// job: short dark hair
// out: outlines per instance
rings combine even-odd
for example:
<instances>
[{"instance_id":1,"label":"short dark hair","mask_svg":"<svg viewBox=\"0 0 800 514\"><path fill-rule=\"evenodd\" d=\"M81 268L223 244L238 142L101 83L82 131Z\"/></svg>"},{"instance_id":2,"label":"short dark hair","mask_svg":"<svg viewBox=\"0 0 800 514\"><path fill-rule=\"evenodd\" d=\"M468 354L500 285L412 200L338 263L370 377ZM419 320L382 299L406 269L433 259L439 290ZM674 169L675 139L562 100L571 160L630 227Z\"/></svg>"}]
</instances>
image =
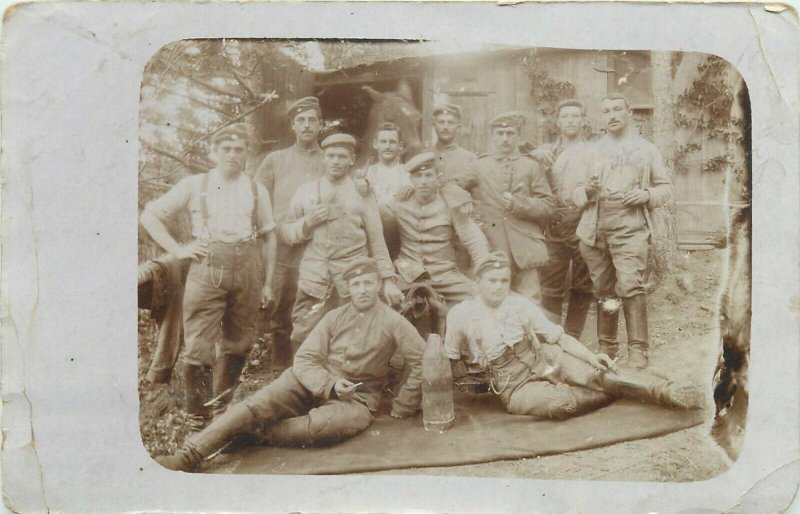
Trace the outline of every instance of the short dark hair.
<instances>
[{"instance_id":1,"label":"short dark hair","mask_svg":"<svg viewBox=\"0 0 800 514\"><path fill-rule=\"evenodd\" d=\"M377 138L377 134L382 131L394 131L397 133L399 142L403 142L403 137L402 132L399 126L394 123L390 122L384 122L379 125L376 131L375 135Z\"/></svg>"},{"instance_id":2,"label":"short dark hair","mask_svg":"<svg viewBox=\"0 0 800 514\"><path fill-rule=\"evenodd\" d=\"M567 99L558 103L555 110L555 115L559 116L562 108L567 107L579 107L581 111L581 115L584 116L586 115L586 109L584 104L580 101L576 99Z\"/></svg>"},{"instance_id":3,"label":"short dark hair","mask_svg":"<svg viewBox=\"0 0 800 514\"><path fill-rule=\"evenodd\" d=\"M624 94L617 92L613 92L608 94L601 100L601 102L607 100L623 100L627 109L631 107L627 98Z\"/></svg>"}]
</instances>

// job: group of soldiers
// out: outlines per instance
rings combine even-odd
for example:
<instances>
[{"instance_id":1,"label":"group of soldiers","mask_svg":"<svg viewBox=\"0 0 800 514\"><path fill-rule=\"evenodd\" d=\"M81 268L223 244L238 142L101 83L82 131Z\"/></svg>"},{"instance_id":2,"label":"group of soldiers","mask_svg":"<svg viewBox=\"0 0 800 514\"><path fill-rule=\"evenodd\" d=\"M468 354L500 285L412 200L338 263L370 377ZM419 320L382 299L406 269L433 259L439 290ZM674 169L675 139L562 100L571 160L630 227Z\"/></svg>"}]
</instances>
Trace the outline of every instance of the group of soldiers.
<instances>
[{"instance_id":1,"label":"group of soldiers","mask_svg":"<svg viewBox=\"0 0 800 514\"><path fill-rule=\"evenodd\" d=\"M503 113L490 120L491 152L477 156L458 145L462 108L451 103L436 107L433 113L437 144L402 164L403 135L395 123L380 124L372 142L378 162L356 171L356 139L345 133L332 134L318 143L323 118L318 100L312 96L295 101L286 112L297 141L291 147L268 154L252 179L244 171L250 143L246 124L230 125L213 135L211 158L217 165L208 173L187 177L144 209L140 222L158 244L177 257L192 260L184 295L185 351L183 373L190 435L176 454L158 459L168 469L192 471L236 437L246 434L272 445L330 444L364 431L371 423L388 380L392 355L401 353L406 370L392 403L391 416L404 418L418 412L421 400L421 358L426 342L412 324L395 310L414 283L426 282L449 307L444 344L456 378L464 374L463 360L487 371L492 388L509 412L544 419L561 419L593 410L623 396L685 409L701 406L702 394L692 385L679 385L646 371L648 341L645 287L650 231L649 210L670 200L671 184L657 149L638 134L626 98L612 93L600 103L606 134L596 142L584 141L585 108L578 100L563 101L557 108L558 141L521 153L523 117L519 112ZM274 360L287 366L279 378L239 403L228 405L255 337L258 307L271 309ZM594 353L578 340L595 298L600 352ZM193 241L180 245L164 223L183 211L190 214ZM628 360L618 363L617 324L621 304L628 333ZM562 329L564 297L568 303Z\"/></svg>"}]
</instances>

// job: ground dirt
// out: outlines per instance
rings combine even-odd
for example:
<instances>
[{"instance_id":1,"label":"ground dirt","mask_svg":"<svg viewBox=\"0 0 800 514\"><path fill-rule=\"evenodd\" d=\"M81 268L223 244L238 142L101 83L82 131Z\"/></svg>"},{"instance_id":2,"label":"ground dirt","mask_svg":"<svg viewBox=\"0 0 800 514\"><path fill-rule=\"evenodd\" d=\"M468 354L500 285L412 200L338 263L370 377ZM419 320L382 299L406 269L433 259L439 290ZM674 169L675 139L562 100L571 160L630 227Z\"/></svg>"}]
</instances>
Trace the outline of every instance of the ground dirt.
<instances>
[{"instance_id":1,"label":"ground dirt","mask_svg":"<svg viewBox=\"0 0 800 514\"><path fill-rule=\"evenodd\" d=\"M628 442L595 449L552 456L452 467L391 470L381 474L419 474L486 477L660 481L695 481L709 479L722 473L732 464L708 433L714 409L709 397L707 422L703 425L656 438ZM649 320L651 343L651 368L677 381L693 381L709 392L718 349L717 312L720 279L724 268L725 249L681 253L674 272L649 295ZM153 385L144 380L155 343L156 330L145 311L140 311L139 346L140 425L145 446L153 456L173 452L185 437L182 383L179 372L173 373L173 380L168 385ZM262 337L253 349L243 374L243 382L236 392L237 400L273 380L270 344ZM591 312L582 339L590 348L595 349L595 316ZM622 322L619 336L624 342L625 330Z\"/></svg>"}]
</instances>

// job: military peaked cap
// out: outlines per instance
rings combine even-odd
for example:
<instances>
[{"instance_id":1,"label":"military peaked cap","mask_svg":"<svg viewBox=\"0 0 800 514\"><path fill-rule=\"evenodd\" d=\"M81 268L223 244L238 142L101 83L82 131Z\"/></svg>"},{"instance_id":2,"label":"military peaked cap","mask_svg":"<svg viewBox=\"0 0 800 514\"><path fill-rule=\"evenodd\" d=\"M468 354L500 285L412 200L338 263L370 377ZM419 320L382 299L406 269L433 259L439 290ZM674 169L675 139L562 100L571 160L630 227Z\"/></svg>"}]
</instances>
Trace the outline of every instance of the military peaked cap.
<instances>
[{"instance_id":1,"label":"military peaked cap","mask_svg":"<svg viewBox=\"0 0 800 514\"><path fill-rule=\"evenodd\" d=\"M325 149L332 146L335 146L347 148L352 151L355 151L356 141L354 137L348 134L342 133L337 133L329 136L324 139L321 144L321 148Z\"/></svg>"},{"instance_id":2,"label":"military peaked cap","mask_svg":"<svg viewBox=\"0 0 800 514\"><path fill-rule=\"evenodd\" d=\"M221 129L213 135L211 140L213 145L216 145L226 141L233 141L242 140L249 144L250 142L250 133L248 125L245 123L235 123L227 126Z\"/></svg>"},{"instance_id":3,"label":"military peaked cap","mask_svg":"<svg viewBox=\"0 0 800 514\"><path fill-rule=\"evenodd\" d=\"M525 121L523 114L517 111L511 111L499 114L490 120L489 125L491 128L502 127L521 127L524 125Z\"/></svg>"},{"instance_id":4,"label":"military peaked cap","mask_svg":"<svg viewBox=\"0 0 800 514\"><path fill-rule=\"evenodd\" d=\"M345 268L342 274L343 278L348 282L352 279L365 274L372 273L379 274L379 269L376 261L370 257L362 256L355 259Z\"/></svg>"},{"instance_id":5,"label":"military peaked cap","mask_svg":"<svg viewBox=\"0 0 800 514\"><path fill-rule=\"evenodd\" d=\"M405 169L407 173L412 174L422 170L434 168L436 164L436 154L432 152L424 152L415 156L405 164Z\"/></svg>"},{"instance_id":6,"label":"military peaked cap","mask_svg":"<svg viewBox=\"0 0 800 514\"><path fill-rule=\"evenodd\" d=\"M319 101L316 97L309 96L297 100L289 105L287 109L287 117L292 121L296 115L307 110L315 110L320 117L322 115Z\"/></svg>"},{"instance_id":7,"label":"military peaked cap","mask_svg":"<svg viewBox=\"0 0 800 514\"><path fill-rule=\"evenodd\" d=\"M506 253L501 251L495 251L490 254L475 266L475 272L476 276L480 276L485 272L489 270L496 269L510 268L509 260Z\"/></svg>"},{"instance_id":8,"label":"military peaked cap","mask_svg":"<svg viewBox=\"0 0 800 514\"><path fill-rule=\"evenodd\" d=\"M441 114L451 114L461 119L462 115L462 110L460 106L455 104L449 103L445 103L436 106L433 111L433 118Z\"/></svg>"}]
</instances>

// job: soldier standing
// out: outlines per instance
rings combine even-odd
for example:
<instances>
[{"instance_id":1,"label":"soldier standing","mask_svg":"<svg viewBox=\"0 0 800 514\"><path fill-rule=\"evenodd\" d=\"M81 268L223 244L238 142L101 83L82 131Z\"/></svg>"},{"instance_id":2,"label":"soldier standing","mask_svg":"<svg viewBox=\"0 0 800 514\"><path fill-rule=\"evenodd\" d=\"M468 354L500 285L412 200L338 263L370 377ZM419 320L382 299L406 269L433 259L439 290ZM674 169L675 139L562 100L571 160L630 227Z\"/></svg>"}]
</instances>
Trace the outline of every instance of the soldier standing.
<instances>
[{"instance_id":1,"label":"soldier standing","mask_svg":"<svg viewBox=\"0 0 800 514\"><path fill-rule=\"evenodd\" d=\"M264 185L269 193L273 204L275 221L278 225L285 220L290 200L301 185L319 179L324 173L321 149L318 142L322 115L318 99L314 97L305 97L294 102L288 107L287 115L295 136L295 143L291 147L270 153L262 162L256 174L257 181ZM290 365L292 356L290 339L291 327L291 311L295 301L298 278L298 265L302 252L302 247L289 245L284 239L279 237L277 244L277 263L272 285L275 294L274 309L270 320L273 333L273 361L276 369L284 369Z\"/></svg>"},{"instance_id":2,"label":"soldier standing","mask_svg":"<svg viewBox=\"0 0 800 514\"><path fill-rule=\"evenodd\" d=\"M213 136L211 158L217 165L207 173L186 177L160 198L147 204L141 216L141 223L155 241L167 251L180 258L192 261L186 282L183 304L183 325L185 337L184 380L189 430L200 430L211 417L207 407L213 395L216 399L214 411L219 414L232 399L234 389L255 339L255 323L259 305L265 306L272 301L271 282L275 260L274 224L270 199L265 189L243 173L249 144L249 136L246 124L235 124L222 129ZM164 222L183 211L190 215L193 242L181 246L166 229ZM222 357L216 358L215 345L220 342ZM262 242L265 265L261 270Z\"/></svg>"},{"instance_id":3,"label":"soldier standing","mask_svg":"<svg viewBox=\"0 0 800 514\"><path fill-rule=\"evenodd\" d=\"M472 166L449 179L462 188L472 192L473 198L477 201L481 226L492 249L503 251L510 255L514 281L512 287L522 295L538 303L540 296L539 268L547 263L547 250L544 238L544 228L553 214L554 207L548 182L538 165L530 156L521 154L518 149L521 129L524 119L520 113L508 112L497 116L490 121L493 149L492 153L480 155Z\"/></svg>"},{"instance_id":4,"label":"soldier standing","mask_svg":"<svg viewBox=\"0 0 800 514\"><path fill-rule=\"evenodd\" d=\"M546 173L556 206L555 213L547 228L546 237L549 261L540 271L542 291L542 306L549 319L561 325L563 303L567 276L571 275L571 284L564 328L567 333L576 338L580 338L593 297L591 280L588 268L580 253L579 240L575 233L582 214L572 201L572 195L578 184L586 175L592 164L589 152L589 145L581 135L585 119L585 108L579 100L572 99L561 102L556 108L556 125L561 133L555 145L545 145L538 148L533 157L543 154L547 168Z\"/></svg>"},{"instance_id":5,"label":"soldier standing","mask_svg":"<svg viewBox=\"0 0 800 514\"><path fill-rule=\"evenodd\" d=\"M400 237L400 252L394 263L400 278L399 283L401 289L406 290L416 281L427 276L437 292L443 296L448 305L452 306L474 295L474 283L461 272L456 264L455 242L459 241L467 248L472 259L477 262L488 256L488 244L482 232L472 218L449 208L437 188L437 158L433 152L426 152L416 156L405 165L414 191L410 199L404 200L396 199L381 207L381 216L397 223Z\"/></svg>"},{"instance_id":6,"label":"soldier standing","mask_svg":"<svg viewBox=\"0 0 800 514\"><path fill-rule=\"evenodd\" d=\"M448 179L471 166L477 158L474 153L458 145L457 141L460 134L462 119L462 108L455 104L447 103L435 107L433 113L433 126L437 137L437 141L433 149L437 159L437 168L442 175L443 179Z\"/></svg>"},{"instance_id":7,"label":"soldier standing","mask_svg":"<svg viewBox=\"0 0 800 514\"><path fill-rule=\"evenodd\" d=\"M398 418L411 416L418 410L421 402L421 360L425 342L407 320L379 300L381 284L379 265L372 259L358 256L343 272L349 291L349 302L325 315L297 352L293 367L287 370L275 381L233 406L203 431L192 437L174 455L156 458L161 465L172 470L193 471L204 460L238 435L254 434L273 446L306 446L316 444L329 444L352 437L366 429L373 421L372 413L378 410L382 393L387 384L390 370L389 359L399 349L410 372L393 400L391 416Z\"/></svg>"},{"instance_id":8,"label":"soldier standing","mask_svg":"<svg viewBox=\"0 0 800 514\"><path fill-rule=\"evenodd\" d=\"M478 295L454 307L448 314L445 346L454 374L458 379L460 361L463 356L488 371L492 389L501 399L508 412L543 419L562 419L577 416L602 407L620 396L681 409L702 407L702 392L692 384L677 384L666 379L641 371L617 367L608 355L593 353L551 321L528 299L509 293L511 278L510 262L504 253L496 252L476 267Z\"/></svg>"},{"instance_id":9,"label":"soldier standing","mask_svg":"<svg viewBox=\"0 0 800 514\"><path fill-rule=\"evenodd\" d=\"M390 122L386 122L379 126L373 142L373 147L377 153L379 161L367 168L363 175L379 206L386 204L394 198L396 194L410 187L408 174L400 160L400 155L404 146L401 132L398 126Z\"/></svg>"},{"instance_id":10,"label":"soldier standing","mask_svg":"<svg viewBox=\"0 0 800 514\"><path fill-rule=\"evenodd\" d=\"M627 100L622 94L608 95L601 103L601 114L608 133L594 144L597 161L586 178L575 190L573 200L578 207L584 209L577 231L580 242L580 250L589 268L596 296L599 300L598 327L601 350L614 357L618 350L617 334L619 313L615 297L621 298L628 335L628 366L635 368L647 368L649 343L645 286L651 228L649 210L663 205L672 198L672 185L661 155L655 146L638 135L636 127L631 125L632 114Z\"/></svg>"},{"instance_id":11,"label":"soldier standing","mask_svg":"<svg viewBox=\"0 0 800 514\"><path fill-rule=\"evenodd\" d=\"M355 258L366 256L373 257L377 261L386 299L392 305L402 300L403 295L395 283L396 279L383 235L379 210L373 198L361 196L349 174L355 162L355 139L347 134L333 134L322 142L325 176L300 186L292 199L286 219L278 228L286 243L304 246L299 266L297 297L292 312L292 343L296 349L326 313L347 300L347 290L341 273Z\"/></svg>"}]
</instances>

